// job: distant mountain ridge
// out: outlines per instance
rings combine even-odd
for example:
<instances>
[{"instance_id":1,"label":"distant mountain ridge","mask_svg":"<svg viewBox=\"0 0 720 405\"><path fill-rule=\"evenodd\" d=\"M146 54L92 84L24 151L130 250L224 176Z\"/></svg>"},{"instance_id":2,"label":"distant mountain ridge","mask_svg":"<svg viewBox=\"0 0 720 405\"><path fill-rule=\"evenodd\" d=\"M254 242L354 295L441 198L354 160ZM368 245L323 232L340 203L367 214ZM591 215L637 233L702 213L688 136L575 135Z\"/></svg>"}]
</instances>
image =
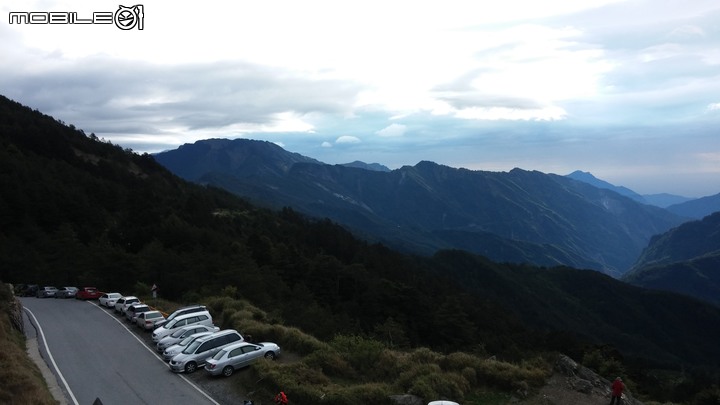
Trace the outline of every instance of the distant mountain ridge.
<instances>
[{"instance_id":1,"label":"distant mountain ridge","mask_svg":"<svg viewBox=\"0 0 720 405\"><path fill-rule=\"evenodd\" d=\"M361 161L355 161L350 163L342 164L342 166L349 167L359 168L367 170L379 171L383 172L387 172L392 171L387 167L378 163L373 163L369 164Z\"/></svg>"},{"instance_id":2,"label":"distant mountain ridge","mask_svg":"<svg viewBox=\"0 0 720 405\"><path fill-rule=\"evenodd\" d=\"M360 235L403 250L431 254L441 248L461 248L499 261L525 262L548 266L562 264L580 268L595 269L617 277L630 267L652 236L679 224L682 219L659 208L637 203L614 192L561 176L515 169L509 172L487 172L453 168L430 162L422 162L387 172L354 169L340 165L328 165L276 148L259 148L248 140L207 140L155 155L159 162L173 172L189 180L221 187L255 202L279 208L286 205L313 216L329 218L348 227ZM252 148L254 159L227 159L229 155L249 155L243 148ZM262 153L272 153L266 160ZM214 167L206 162L216 160Z\"/></svg>"},{"instance_id":3,"label":"distant mountain ridge","mask_svg":"<svg viewBox=\"0 0 720 405\"><path fill-rule=\"evenodd\" d=\"M720 306L720 211L701 220L685 223L653 238L632 269L622 277L624 281L643 287L675 292L696 297Z\"/></svg>"},{"instance_id":4,"label":"distant mountain ridge","mask_svg":"<svg viewBox=\"0 0 720 405\"><path fill-rule=\"evenodd\" d=\"M595 176L588 172L578 170L566 175L568 177L592 185L598 188L611 190L621 195L625 196L642 203L647 203L646 199L641 195L623 186L617 186L603 180L596 178Z\"/></svg>"},{"instance_id":5,"label":"distant mountain ridge","mask_svg":"<svg viewBox=\"0 0 720 405\"><path fill-rule=\"evenodd\" d=\"M577 170L565 176L593 185L596 187L611 190L628 197L636 201L643 203L657 206L662 208L666 208L672 205L679 204L694 200L695 199L687 197L666 193L641 195L626 187L614 185L606 181L597 178L591 173ZM688 216L682 214L677 215Z\"/></svg>"},{"instance_id":6,"label":"distant mountain ridge","mask_svg":"<svg viewBox=\"0 0 720 405\"><path fill-rule=\"evenodd\" d=\"M696 219L700 219L716 212L720 211L720 194L715 194L717 195L708 196L677 204L672 205L667 207L668 211L672 212L678 215Z\"/></svg>"}]
</instances>

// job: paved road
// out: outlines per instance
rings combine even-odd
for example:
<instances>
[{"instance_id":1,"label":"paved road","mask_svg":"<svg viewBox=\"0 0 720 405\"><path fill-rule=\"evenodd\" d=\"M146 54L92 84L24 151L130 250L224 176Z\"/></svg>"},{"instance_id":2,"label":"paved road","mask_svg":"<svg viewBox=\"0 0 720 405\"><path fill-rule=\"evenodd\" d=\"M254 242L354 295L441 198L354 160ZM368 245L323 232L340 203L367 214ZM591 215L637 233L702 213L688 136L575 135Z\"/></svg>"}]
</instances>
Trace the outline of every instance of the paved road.
<instances>
[{"instance_id":1,"label":"paved road","mask_svg":"<svg viewBox=\"0 0 720 405\"><path fill-rule=\"evenodd\" d=\"M57 366L58 381L69 387L69 404L90 405L99 398L103 405L152 404L216 404L218 403L185 378L170 372L167 365L150 349L128 330L122 320L92 303L70 299L50 299L22 298L22 303L30 312L29 317L38 330L38 341L42 354L53 370L53 361ZM37 332L32 325L26 324L26 333L30 336ZM50 354L46 351L45 342ZM45 341L41 338L44 333Z\"/></svg>"}]
</instances>

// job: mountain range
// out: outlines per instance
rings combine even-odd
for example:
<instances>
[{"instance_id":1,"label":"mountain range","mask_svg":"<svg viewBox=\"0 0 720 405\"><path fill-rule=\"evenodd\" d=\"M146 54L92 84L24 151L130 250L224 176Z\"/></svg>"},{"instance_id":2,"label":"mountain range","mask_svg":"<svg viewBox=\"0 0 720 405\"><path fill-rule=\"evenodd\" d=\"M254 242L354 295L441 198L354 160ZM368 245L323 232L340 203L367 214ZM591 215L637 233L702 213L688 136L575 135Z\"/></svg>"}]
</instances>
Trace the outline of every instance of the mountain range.
<instances>
[{"instance_id":1,"label":"mountain range","mask_svg":"<svg viewBox=\"0 0 720 405\"><path fill-rule=\"evenodd\" d=\"M631 267L652 236L668 230L687 219L657 207L640 203L612 190L596 187L569 177L517 169L507 172L474 171L449 167L426 161L394 170L372 170L342 165L330 165L287 151L272 143L243 139L230 140L212 139L184 145L177 149L156 154L154 159L174 173L190 181L221 187L256 203L277 208L288 206L315 217L328 218L346 226L359 235L404 251L429 255L440 249L461 249L503 262L528 263L545 266L563 265L600 271L618 277Z\"/></svg>"},{"instance_id":2,"label":"mountain range","mask_svg":"<svg viewBox=\"0 0 720 405\"><path fill-rule=\"evenodd\" d=\"M715 212L720 211L720 194L698 198L692 198L666 193L640 195L632 190L622 186L617 186L597 178L590 173L577 170L566 176L592 185L599 188L611 190L641 203L653 205L664 208L673 213L680 216L693 219L700 219Z\"/></svg>"}]
</instances>

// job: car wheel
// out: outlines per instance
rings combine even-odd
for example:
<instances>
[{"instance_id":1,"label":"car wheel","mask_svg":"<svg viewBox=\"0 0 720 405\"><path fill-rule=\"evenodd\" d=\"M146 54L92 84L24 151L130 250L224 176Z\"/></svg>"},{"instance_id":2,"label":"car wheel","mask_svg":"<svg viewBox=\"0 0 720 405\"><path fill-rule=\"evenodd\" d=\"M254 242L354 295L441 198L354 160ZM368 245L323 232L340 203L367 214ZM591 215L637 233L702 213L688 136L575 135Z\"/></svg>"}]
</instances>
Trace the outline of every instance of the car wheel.
<instances>
[{"instance_id":1,"label":"car wheel","mask_svg":"<svg viewBox=\"0 0 720 405\"><path fill-rule=\"evenodd\" d=\"M274 352L268 352L263 356L267 359L271 360L275 360L276 356Z\"/></svg>"},{"instance_id":2,"label":"car wheel","mask_svg":"<svg viewBox=\"0 0 720 405\"><path fill-rule=\"evenodd\" d=\"M189 374L194 372L197 368L197 364L194 362L190 362L186 364L185 368L185 372Z\"/></svg>"},{"instance_id":3,"label":"car wheel","mask_svg":"<svg viewBox=\"0 0 720 405\"><path fill-rule=\"evenodd\" d=\"M227 366L223 369L222 373L225 377L229 377L233 374L234 370L235 369L231 366Z\"/></svg>"}]
</instances>

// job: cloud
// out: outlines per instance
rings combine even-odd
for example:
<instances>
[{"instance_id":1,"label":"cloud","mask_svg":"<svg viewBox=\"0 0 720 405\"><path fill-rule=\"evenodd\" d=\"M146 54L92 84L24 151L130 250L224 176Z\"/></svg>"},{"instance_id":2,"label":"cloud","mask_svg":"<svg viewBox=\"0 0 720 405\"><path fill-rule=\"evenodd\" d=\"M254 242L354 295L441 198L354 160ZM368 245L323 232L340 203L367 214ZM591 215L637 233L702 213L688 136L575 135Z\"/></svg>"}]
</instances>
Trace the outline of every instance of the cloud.
<instances>
[{"instance_id":1,"label":"cloud","mask_svg":"<svg viewBox=\"0 0 720 405\"><path fill-rule=\"evenodd\" d=\"M323 141L325 142L322 142L321 147L326 148L332 148L333 144L327 141Z\"/></svg>"},{"instance_id":2,"label":"cloud","mask_svg":"<svg viewBox=\"0 0 720 405\"><path fill-rule=\"evenodd\" d=\"M716 111L720 110L720 102L718 103L712 103L707 106L707 111Z\"/></svg>"},{"instance_id":3,"label":"cloud","mask_svg":"<svg viewBox=\"0 0 720 405\"><path fill-rule=\"evenodd\" d=\"M361 142L362 141L358 138L354 136L344 135L346 136L341 136L336 139L335 143L338 144L356 144Z\"/></svg>"},{"instance_id":4,"label":"cloud","mask_svg":"<svg viewBox=\"0 0 720 405\"><path fill-rule=\"evenodd\" d=\"M404 135L407 129L406 125L394 123L376 132L376 134L382 137L399 137Z\"/></svg>"}]
</instances>

